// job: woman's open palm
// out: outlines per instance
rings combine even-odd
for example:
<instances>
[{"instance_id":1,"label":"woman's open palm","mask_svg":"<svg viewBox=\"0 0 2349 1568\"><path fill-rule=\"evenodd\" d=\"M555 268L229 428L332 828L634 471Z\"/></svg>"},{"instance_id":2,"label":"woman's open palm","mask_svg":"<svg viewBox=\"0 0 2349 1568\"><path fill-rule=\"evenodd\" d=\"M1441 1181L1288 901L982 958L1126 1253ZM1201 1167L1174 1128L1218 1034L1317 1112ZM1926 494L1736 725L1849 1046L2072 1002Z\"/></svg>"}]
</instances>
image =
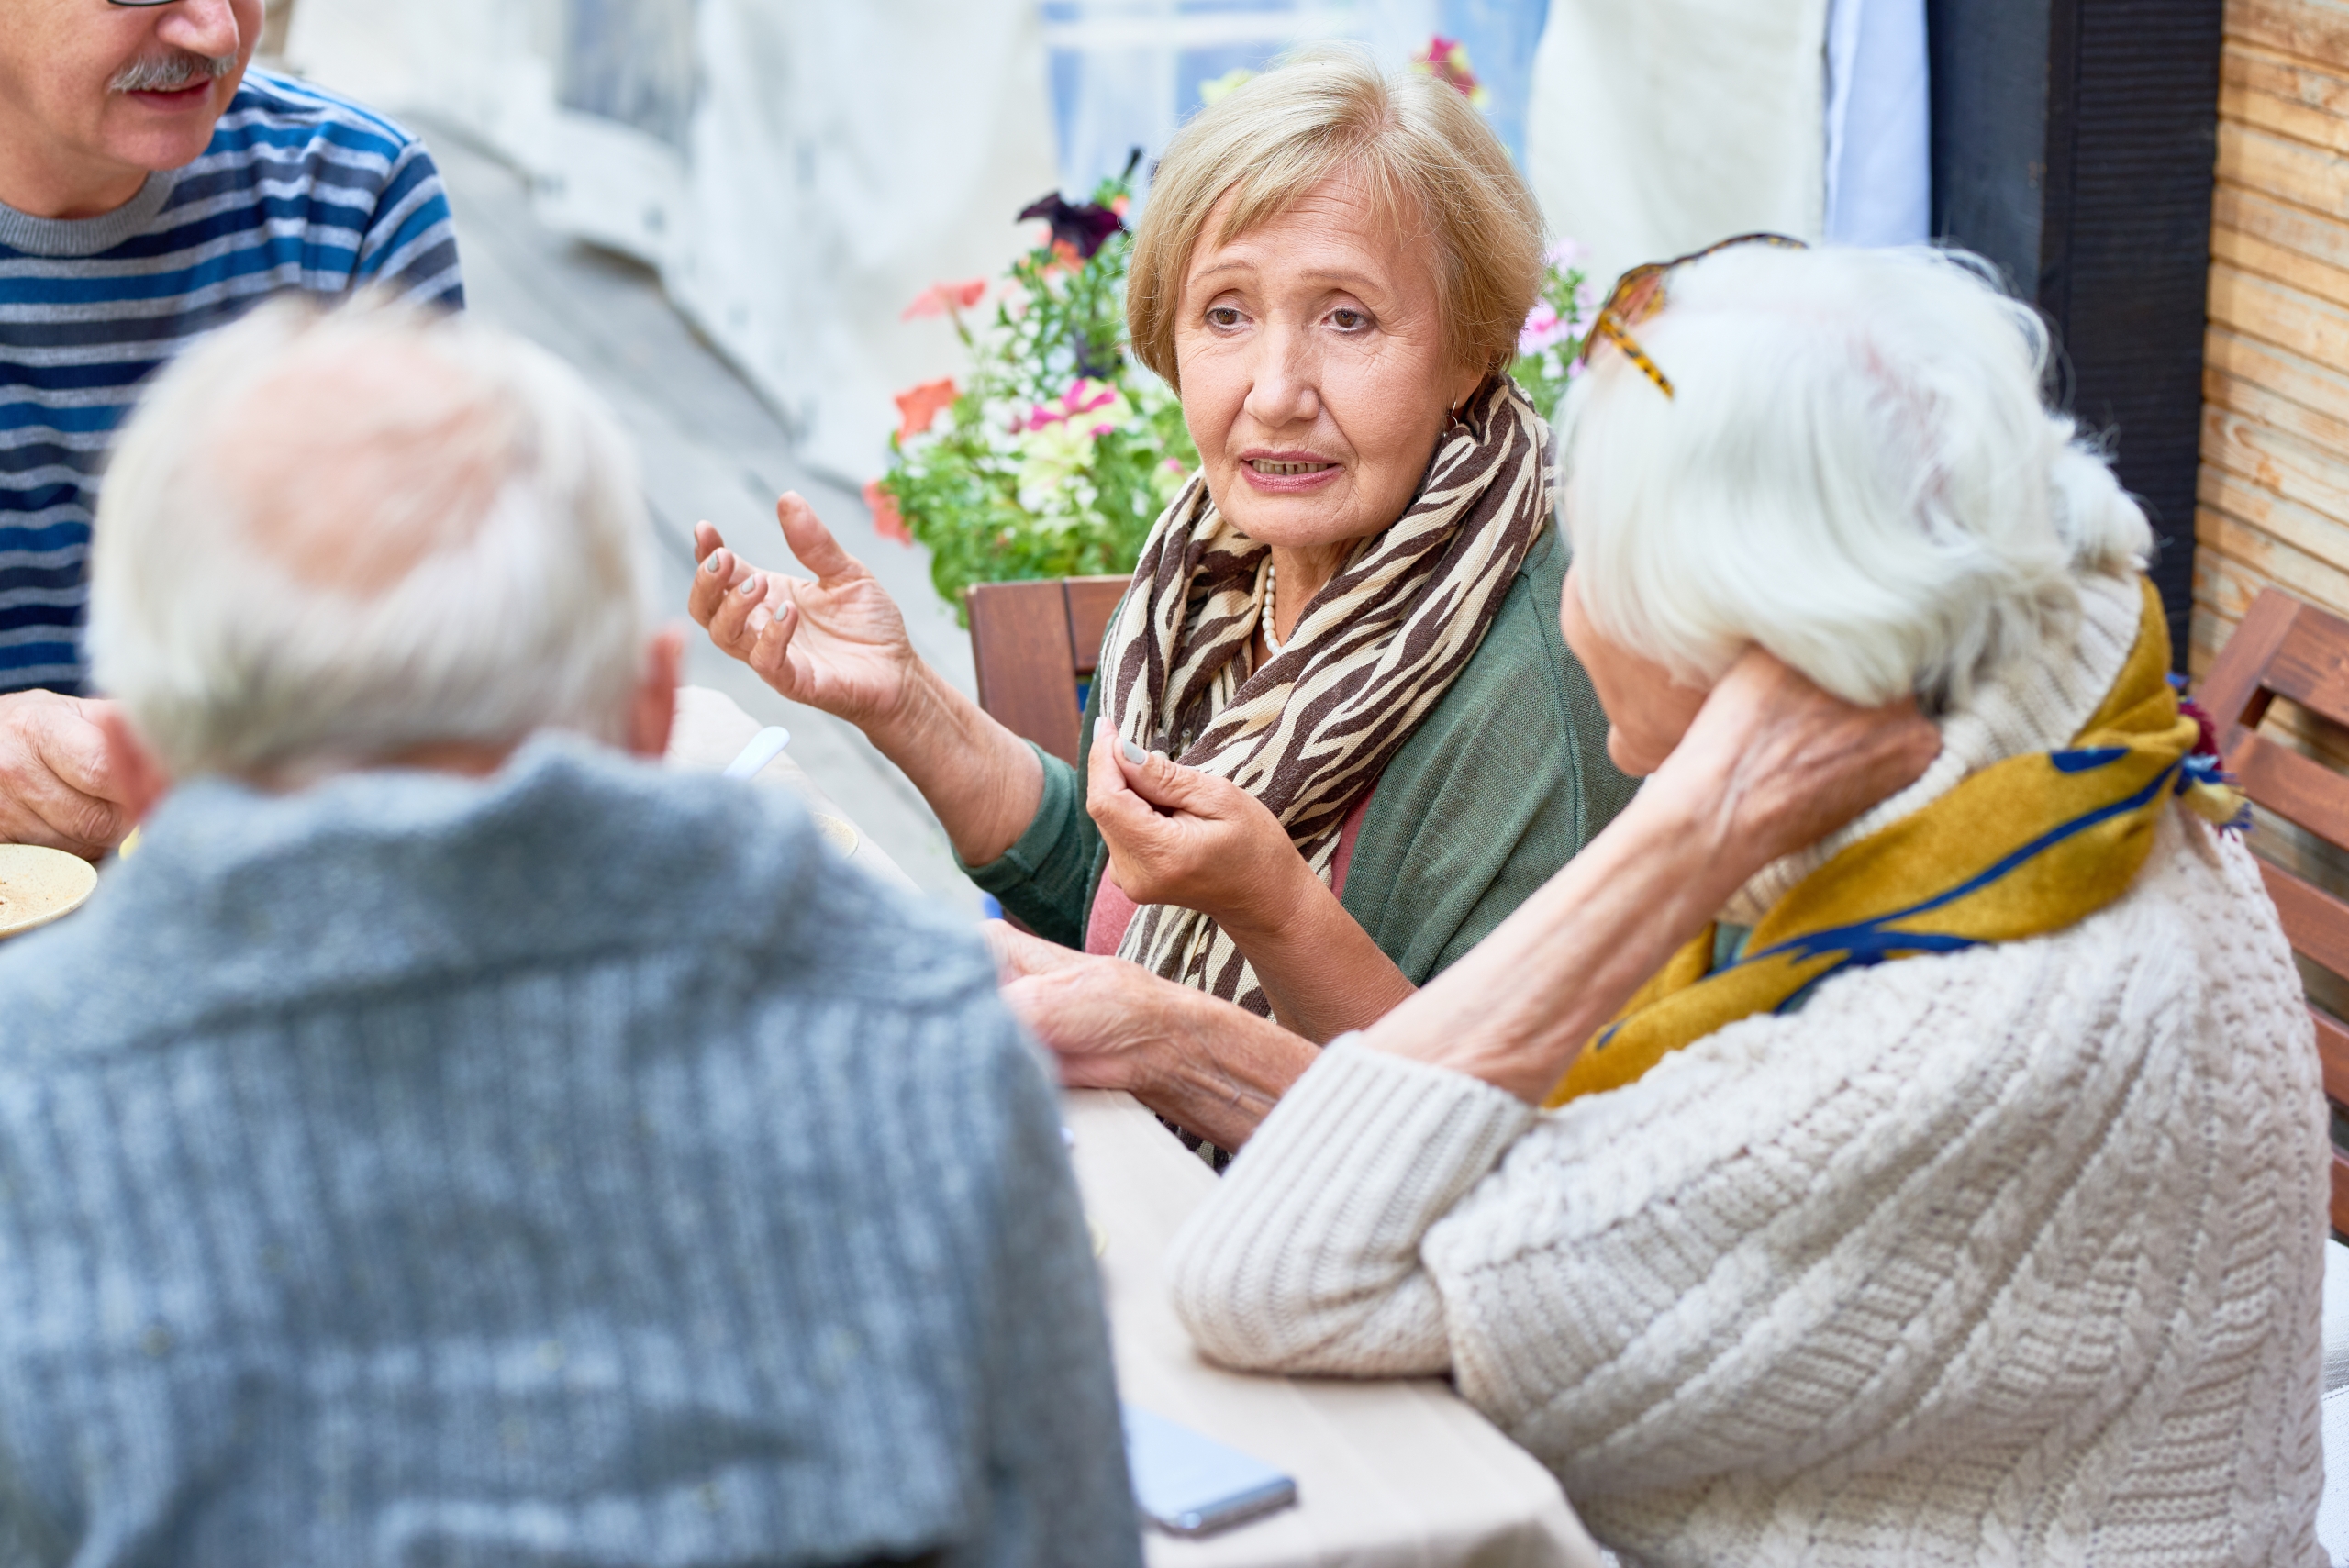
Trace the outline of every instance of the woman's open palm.
<instances>
[{"instance_id":1,"label":"woman's open palm","mask_svg":"<svg viewBox=\"0 0 2349 1568\"><path fill-rule=\"evenodd\" d=\"M918 665L899 607L866 568L842 548L800 495L791 492L778 501L777 518L792 555L815 574L814 581L756 570L727 548L717 529L706 521L696 528L696 571L689 598L689 610L718 647L749 665L782 695L866 727L896 714Z\"/></svg>"}]
</instances>

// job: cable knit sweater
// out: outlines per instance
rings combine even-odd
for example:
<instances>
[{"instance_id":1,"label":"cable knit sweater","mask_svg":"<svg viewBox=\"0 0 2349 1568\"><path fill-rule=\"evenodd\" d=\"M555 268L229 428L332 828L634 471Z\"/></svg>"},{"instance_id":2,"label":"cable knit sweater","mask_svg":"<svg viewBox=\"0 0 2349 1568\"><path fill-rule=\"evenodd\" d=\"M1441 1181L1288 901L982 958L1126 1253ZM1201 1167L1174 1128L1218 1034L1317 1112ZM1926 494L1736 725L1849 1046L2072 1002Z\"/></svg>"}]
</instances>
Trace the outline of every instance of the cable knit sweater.
<instances>
[{"instance_id":1,"label":"cable knit sweater","mask_svg":"<svg viewBox=\"0 0 2349 1568\"><path fill-rule=\"evenodd\" d=\"M357 772L284 796L208 780L182 786L82 914L0 948L0 1566L26 1568L721 1568L918 1562L943 1568L1141 1568L1097 1277L1049 1084L974 935L826 855L807 815L779 794L662 772L550 736L484 781L391 770Z\"/></svg>"},{"instance_id":2,"label":"cable knit sweater","mask_svg":"<svg viewBox=\"0 0 2349 1568\"><path fill-rule=\"evenodd\" d=\"M2317 1065L2290 957L2247 852L2175 811L2129 893L2086 921L2048 937L1859 970L1822 986L1799 1014L1747 1018L1671 1056L1636 1084L1543 1114L1470 1076L1341 1042L1288 1093L1176 1242L1169 1265L1178 1310L1207 1353L1238 1367L1375 1375L1451 1373L1466 1396L1554 1470L1595 1533L1635 1564L2317 1563L2319 1333L2326 1143ZM1990 760L2068 740L2116 673L2132 634L2133 589L2093 584L2078 635L2024 662L1944 722L1945 755L1926 778L1831 840L1764 872L1723 915L1748 918L1846 840L1916 809Z\"/></svg>"}]
</instances>

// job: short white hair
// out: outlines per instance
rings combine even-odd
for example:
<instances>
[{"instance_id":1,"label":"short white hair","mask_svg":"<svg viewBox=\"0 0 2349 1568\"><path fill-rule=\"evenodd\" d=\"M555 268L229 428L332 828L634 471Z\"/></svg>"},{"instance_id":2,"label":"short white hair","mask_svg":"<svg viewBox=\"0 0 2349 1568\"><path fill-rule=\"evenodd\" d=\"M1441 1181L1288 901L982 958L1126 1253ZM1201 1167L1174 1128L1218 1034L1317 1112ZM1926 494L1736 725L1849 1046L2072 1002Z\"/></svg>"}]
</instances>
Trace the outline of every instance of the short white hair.
<instances>
[{"instance_id":1,"label":"short white hair","mask_svg":"<svg viewBox=\"0 0 2349 1568\"><path fill-rule=\"evenodd\" d=\"M1931 249L1798 250L1750 245L1720 252L1672 274L1664 306L1633 333L1675 389L1669 400L1626 356L1603 350L1566 402L1564 509L1584 607L1599 631L1693 685L1710 685L1745 649L1758 644L1839 697L1872 706L1914 692L1932 707L1963 701L1977 680L2076 617L2080 577L2142 568L2154 544L2146 519L2070 418L2050 411L2042 395L2050 340L2034 311L2000 293L1977 258Z\"/></svg>"},{"instance_id":2,"label":"short white hair","mask_svg":"<svg viewBox=\"0 0 2349 1568\"><path fill-rule=\"evenodd\" d=\"M489 326L367 299L331 310L281 299L197 344L157 378L121 438L103 485L95 527L90 635L95 677L175 776L212 773L292 783L437 742L511 744L550 727L621 741L653 620L649 536L629 444L595 393L554 357Z\"/></svg>"}]
</instances>

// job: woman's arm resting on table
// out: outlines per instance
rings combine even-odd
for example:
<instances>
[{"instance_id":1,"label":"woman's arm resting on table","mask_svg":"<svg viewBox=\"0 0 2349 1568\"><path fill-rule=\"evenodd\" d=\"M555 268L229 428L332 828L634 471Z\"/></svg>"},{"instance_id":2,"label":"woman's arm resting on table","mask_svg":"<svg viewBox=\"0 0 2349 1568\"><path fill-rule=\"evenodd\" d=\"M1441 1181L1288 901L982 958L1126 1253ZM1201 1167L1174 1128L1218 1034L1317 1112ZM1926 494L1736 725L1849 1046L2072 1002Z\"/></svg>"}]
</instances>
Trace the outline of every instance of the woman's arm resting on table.
<instances>
[{"instance_id":1,"label":"woman's arm resting on table","mask_svg":"<svg viewBox=\"0 0 2349 1568\"><path fill-rule=\"evenodd\" d=\"M1032 750L944 680L913 651L901 613L869 571L843 550L802 497L786 493L776 510L787 547L816 576L813 581L758 572L726 548L717 529L706 521L696 528L696 570L689 597L689 611L718 648L746 663L781 695L853 723L915 783L967 864L984 864L1001 857L1033 819L1042 795L1042 771Z\"/></svg>"},{"instance_id":2,"label":"woman's arm resting on table","mask_svg":"<svg viewBox=\"0 0 2349 1568\"><path fill-rule=\"evenodd\" d=\"M1420 1240L1534 1120L1536 1112L1521 1101L1463 1075L1369 1051L1351 1038L1330 1046L1323 1061L1293 1087L1210 1198L1178 1233L1165 1263L1176 1310L1203 1352L1232 1368L1375 1376L1433 1375L1450 1370L1451 1355L1442 1299L1420 1263Z\"/></svg>"},{"instance_id":3,"label":"woman's arm resting on table","mask_svg":"<svg viewBox=\"0 0 2349 1568\"><path fill-rule=\"evenodd\" d=\"M1317 1042L1368 1025L1412 994L1413 985L1308 865L1280 824L1262 804L1229 781L1186 768L1155 752L1137 762L1105 728L1090 753L1087 806L1110 852L1108 873L1136 904L1174 904L1211 915L1248 959L1284 1026Z\"/></svg>"},{"instance_id":4,"label":"woman's arm resting on table","mask_svg":"<svg viewBox=\"0 0 2349 1568\"><path fill-rule=\"evenodd\" d=\"M1063 1084L1070 1087L1125 1090L1153 1110L1227 1150L1243 1146L1272 1106L1319 1056L1318 1047L1274 1023L1198 991L1165 981L1124 960L1078 953L993 922L986 928L1003 982L1003 999L1057 1059Z\"/></svg>"}]
</instances>

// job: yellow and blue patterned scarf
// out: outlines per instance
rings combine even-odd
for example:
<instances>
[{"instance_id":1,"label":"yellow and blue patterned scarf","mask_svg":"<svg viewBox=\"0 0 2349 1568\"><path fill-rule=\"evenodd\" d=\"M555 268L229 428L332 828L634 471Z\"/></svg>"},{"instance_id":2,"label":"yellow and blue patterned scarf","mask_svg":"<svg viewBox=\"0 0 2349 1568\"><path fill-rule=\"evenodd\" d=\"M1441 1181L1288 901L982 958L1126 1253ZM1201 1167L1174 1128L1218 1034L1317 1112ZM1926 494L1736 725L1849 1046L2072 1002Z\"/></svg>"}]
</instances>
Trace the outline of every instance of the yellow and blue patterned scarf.
<instances>
[{"instance_id":1,"label":"yellow and blue patterned scarf","mask_svg":"<svg viewBox=\"0 0 2349 1568\"><path fill-rule=\"evenodd\" d=\"M2248 809L2221 771L2207 726L2168 683L2171 647L2159 597L2145 582L2143 616L2132 651L2106 698L2065 750L2013 756L1976 772L1931 805L1845 848L1785 895L1751 931L1742 957L1715 972L1713 928L1679 951L1575 1060L1546 1103L1552 1106L1633 1083L1670 1052L1755 1013L1792 1011L1821 982L1858 966L2041 935L2068 927L2121 897L2147 858L2158 813L2174 798L2223 827L2245 826Z\"/></svg>"}]
</instances>

